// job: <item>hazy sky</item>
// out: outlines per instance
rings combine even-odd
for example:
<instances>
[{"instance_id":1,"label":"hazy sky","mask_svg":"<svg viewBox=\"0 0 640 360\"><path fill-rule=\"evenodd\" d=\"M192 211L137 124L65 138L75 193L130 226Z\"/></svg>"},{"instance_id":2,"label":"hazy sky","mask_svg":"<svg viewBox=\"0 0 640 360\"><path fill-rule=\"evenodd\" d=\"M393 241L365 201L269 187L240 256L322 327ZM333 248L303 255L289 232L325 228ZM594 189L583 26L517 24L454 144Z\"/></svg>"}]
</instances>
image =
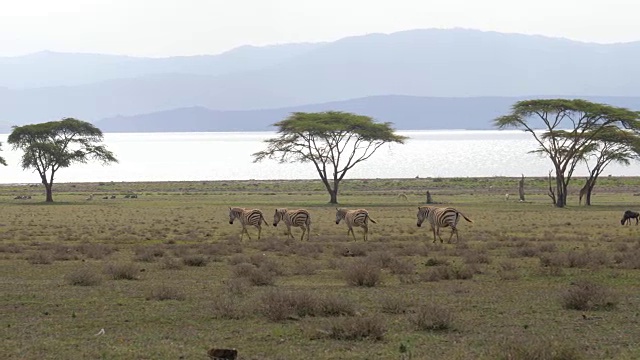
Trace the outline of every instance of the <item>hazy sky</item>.
<instances>
[{"instance_id":1,"label":"hazy sky","mask_svg":"<svg viewBox=\"0 0 640 360\"><path fill-rule=\"evenodd\" d=\"M349 36L371 33L386 33L419 28L465 28L552 36L584 41L604 43L636 41L640 40L640 0L439 0L328 0L0 0L0 56L20 55L45 50L68 52L85 52L150 56L216 54L241 45L265 45L282 43L330 41Z\"/></svg>"}]
</instances>

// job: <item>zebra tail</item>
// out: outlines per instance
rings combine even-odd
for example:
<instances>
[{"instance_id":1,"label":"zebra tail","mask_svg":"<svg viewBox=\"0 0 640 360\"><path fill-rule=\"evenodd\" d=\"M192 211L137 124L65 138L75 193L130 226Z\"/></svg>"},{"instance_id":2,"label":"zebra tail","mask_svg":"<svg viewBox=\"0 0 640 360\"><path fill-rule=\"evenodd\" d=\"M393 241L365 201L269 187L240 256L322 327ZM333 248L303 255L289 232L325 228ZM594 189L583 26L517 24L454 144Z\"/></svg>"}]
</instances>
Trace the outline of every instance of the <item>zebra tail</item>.
<instances>
[{"instance_id":1,"label":"zebra tail","mask_svg":"<svg viewBox=\"0 0 640 360\"><path fill-rule=\"evenodd\" d=\"M465 215L460 212L457 213L462 216L466 221L473 223L473 221L465 216Z\"/></svg>"},{"instance_id":2,"label":"zebra tail","mask_svg":"<svg viewBox=\"0 0 640 360\"><path fill-rule=\"evenodd\" d=\"M372 223L377 224L377 222L367 214L367 217Z\"/></svg>"}]
</instances>

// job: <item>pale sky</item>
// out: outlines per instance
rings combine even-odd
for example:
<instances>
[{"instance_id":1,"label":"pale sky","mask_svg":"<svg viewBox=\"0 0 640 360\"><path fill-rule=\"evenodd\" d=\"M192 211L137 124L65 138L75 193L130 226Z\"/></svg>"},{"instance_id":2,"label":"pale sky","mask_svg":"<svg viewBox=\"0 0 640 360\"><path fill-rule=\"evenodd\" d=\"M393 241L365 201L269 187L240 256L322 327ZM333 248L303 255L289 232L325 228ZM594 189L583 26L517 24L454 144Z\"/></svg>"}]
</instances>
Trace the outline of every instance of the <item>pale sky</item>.
<instances>
[{"instance_id":1,"label":"pale sky","mask_svg":"<svg viewBox=\"0 0 640 360\"><path fill-rule=\"evenodd\" d=\"M462 28L560 37L589 42L606 43L640 41L640 0L347 0L0 0L0 56L16 56L46 50L62 52L83 52L157 57L181 55L217 54L242 45L266 45L299 42L333 41L344 37L372 33L389 33L403 30L433 28Z\"/></svg>"}]
</instances>

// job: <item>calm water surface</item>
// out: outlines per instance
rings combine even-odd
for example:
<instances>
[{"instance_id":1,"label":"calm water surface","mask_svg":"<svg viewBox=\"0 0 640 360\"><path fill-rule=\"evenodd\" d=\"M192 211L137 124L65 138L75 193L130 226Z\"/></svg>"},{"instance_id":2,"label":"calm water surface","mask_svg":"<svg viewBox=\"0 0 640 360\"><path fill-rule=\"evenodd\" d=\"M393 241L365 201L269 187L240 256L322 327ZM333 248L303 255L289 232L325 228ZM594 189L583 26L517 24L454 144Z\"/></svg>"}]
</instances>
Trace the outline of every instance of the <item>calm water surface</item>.
<instances>
[{"instance_id":1,"label":"calm water surface","mask_svg":"<svg viewBox=\"0 0 640 360\"><path fill-rule=\"evenodd\" d=\"M97 163L81 164L57 171L55 182L180 181L270 179L317 179L317 175L312 164L281 164L271 160L253 164L251 154L266 149L263 140L276 136L275 132L226 132L204 133L105 133L105 143L121 162L107 167ZM546 176L553 167L549 159L528 153L537 147L531 135L517 130L500 131L494 130L440 130L436 131L397 131L410 138L404 145L392 144L383 146L368 160L358 165L347 174L346 178L398 178L429 177L479 177L498 176L519 177L522 173L526 176ZM19 164L21 152L12 150L6 142L7 134L0 136L2 147L0 154L10 165L0 168L0 183L38 183L39 178L36 172L22 170ZM640 164L636 162L627 167L613 164L608 167L603 175L626 176L640 176ZM575 176L584 176L587 172L586 167L581 166L575 172Z\"/></svg>"}]
</instances>

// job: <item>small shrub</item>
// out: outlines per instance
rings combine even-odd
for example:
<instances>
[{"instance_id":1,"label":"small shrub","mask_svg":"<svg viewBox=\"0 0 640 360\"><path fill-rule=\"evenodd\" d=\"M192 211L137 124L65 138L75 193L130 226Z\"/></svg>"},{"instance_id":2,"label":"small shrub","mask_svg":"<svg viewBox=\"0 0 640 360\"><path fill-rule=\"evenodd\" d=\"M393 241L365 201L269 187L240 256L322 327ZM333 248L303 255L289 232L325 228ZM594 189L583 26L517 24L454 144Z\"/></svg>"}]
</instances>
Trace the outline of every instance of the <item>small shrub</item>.
<instances>
[{"instance_id":1,"label":"small shrub","mask_svg":"<svg viewBox=\"0 0 640 360\"><path fill-rule=\"evenodd\" d=\"M566 265L571 268L584 268L588 266L591 262L589 254L585 252L570 251L565 254L566 258Z\"/></svg>"},{"instance_id":2,"label":"small shrub","mask_svg":"<svg viewBox=\"0 0 640 360\"><path fill-rule=\"evenodd\" d=\"M193 255L189 255L184 257L183 259L183 263L188 266L199 267L203 267L207 265L208 261L208 260L205 256L197 254Z\"/></svg>"},{"instance_id":3,"label":"small shrub","mask_svg":"<svg viewBox=\"0 0 640 360\"><path fill-rule=\"evenodd\" d=\"M17 244L4 244L0 245L0 253L12 253L14 254L23 252L23 247Z\"/></svg>"},{"instance_id":4,"label":"small shrub","mask_svg":"<svg viewBox=\"0 0 640 360\"><path fill-rule=\"evenodd\" d=\"M392 295L388 295L380 298L381 309L383 313L394 314L402 314L407 312L412 305L410 301L404 296Z\"/></svg>"},{"instance_id":5,"label":"small shrub","mask_svg":"<svg viewBox=\"0 0 640 360\"><path fill-rule=\"evenodd\" d=\"M463 258L465 263L468 264L490 264L491 260L488 254L483 252L467 252L464 256Z\"/></svg>"},{"instance_id":6,"label":"small shrub","mask_svg":"<svg viewBox=\"0 0 640 360\"><path fill-rule=\"evenodd\" d=\"M65 276L65 280L68 284L76 286L93 286L98 285L103 281L102 276L97 272L95 270L84 267L81 267L74 270Z\"/></svg>"},{"instance_id":7,"label":"small shrub","mask_svg":"<svg viewBox=\"0 0 640 360\"><path fill-rule=\"evenodd\" d=\"M237 320L245 318L247 315L246 309L239 304L238 300L232 296L221 294L214 297L214 301L212 307L212 314L215 319L222 319Z\"/></svg>"},{"instance_id":8,"label":"small shrub","mask_svg":"<svg viewBox=\"0 0 640 360\"><path fill-rule=\"evenodd\" d=\"M433 282L442 280L446 280L454 278L455 274L454 269L449 265L444 266L438 266L432 267L426 270L426 272L420 274L421 281Z\"/></svg>"},{"instance_id":9,"label":"small shrub","mask_svg":"<svg viewBox=\"0 0 640 360\"><path fill-rule=\"evenodd\" d=\"M167 256L163 258L161 266L162 269L171 270L179 270L183 268L184 267L184 263L177 259L176 258Z\"/></svg>"},{"instance_id":10,"label":"small shrub","mask_svg":"<svg viewBox=\"0 0 640 360\"><path fill-rule=\"evenodd\" d=\"M388 265L391 274L414 274L416 270L413 262L403 259L393 258Z\"/></svg>"},{"instance_id":11,"label":"small shrub","mask_svg":"<svg viewBox=\"0 0 640 360\"><path fill-rule=\"evenodd\" d=\"M553 342L543 338L526 337L526 338L509 339L503 343L496 357L501 360L579 360L585 357L574 345Z\"/></svg>"},{"instance_id":12,"label":"small shrub","mask_svg":"<svg viewBox=\"0 0 640 360\"><path fill-rule=\"evenodd\" d=\"M394 260L397 261L399 260L395 259L394 259L391 253L387 251L375 251L368 255L369 260L373 262L377 263L380 268L385 268L389 267Z\"/></svg>"},{"instance_id":13,"label":"small shrub","mask_svg":"<svg viewBox=\"0 0 640 360\"><path fill-rule=\"evenodd\" d=\"M27 257L27 261L31 264L37 264L48 265L53 263L53 259L51 255L47 253L40 251L31 254Z\"/></svg>"},{"instance_id":14,"label":"small shrub","mask_svg":"<svg viewBox=\"0 0 640 360\"><path fill-rule=\"evenodd\" d=\"M258 286L265 286L274 285L276 276L273 272L264 270L259 268L252 264L244 263L236 265L232 268L232 273L235 275L233 276L245 278L253 285Z\"/></svg>"},{"instance_id":15,"label":"small shrub","mask_svg":"<svg viewBox=\"0 0 640 360\"><path fill-rule=\"evenodd\" d=\"M178 300L180 301L186 298L185 294L181 291L173 287L163 284L156 287L151 290L147 300L156 300L160 301L169 300Z\"/></svg>"},{"instance_id":16,"label":"small shrub","mask_svg":"<svg viewBox=\"0 0 640 360\"><path fill-rule=\"evenodd\" d=\"M448 261L439 259L437 258L430 258L423 264L428 267L436 266L447 265L449 264Z\"/></svg>"},{"instance_id":17,"label":"small shrub","mask_svg":"<svg viewBox=\"0 0 640 360\"><path fill-rule=\"evenodd\" d=\"M426 304L419 307L414 314L410 314L410 322L414 324L419 330L434 331L440 331L452 329L453 315L449 310L440 306L432 304Z\"/></svg>"},{"instance_id":18,"label":"small shrub","mask_svg":"<svg viewBox=\"0 0 640 360\"><path fill-rule=\"evenodd\" d=\"M144 248L137 248L135 251L134 260L144 262L155 262L159 258L164 257L164 250L158 247L148 247Z\"/></svg>"},{"instance_id":19,"label":"small shrub","mask_svg":"<svg viewBox=\"0 0 640 360\"><path fill-rule=\"evenodd\" d=\"M118 280L133 280L137 279L140 271L138 266L133 263L112 263L105 266L105 272L111 279Z\"/></svg>"},{"instance_id":20,"label":"small shrub","mask_svg":"<svg viewBox=\"0 0 640 360\"><path fill-rule=\"evenodd\" d=\"M567 257L562 254L544 254L539 256L540 262L540 266L543 267L561 267L565 266L566 262L566 258Z\"/></svg>"},{"instance_id":21,"label":"small shrub","mask_svg":"<svg viewBox=\"0 0 640 360\"><path fill-rule=\"evenodd\" d=\"M369 340L378 341L383 340L386 330L386 326L383 321L379 316L369 316L365 317L349 317L337 319L331 322L329 331L327 332L329 338L337 340L347 340L351 341L364 340Z\"/></svg>"},{"instance_id":22,"label":"small shrub","mask_svg":"<svg viewBox=\"0 0 640 360\"><path fill-rule=\"evenodd\" d=\"M225 293L235 296L241 296L245 295L249 287L249 283L247 279L237 277L239 278L231 278L224 280L224 284L226 288Z\"/></svg>"},{"instance_id":23,"label":"small shrub","mask_svg":"<svg viewBox=\"0 0 640 360\"><path fill-rule=\"evenodd\" d=\"M569 289L562 294L561 298L562 304L565 309L586 310L609 310L615 308L616 304L616 301L611 291L603 286L589 281L578 281Z\"/></svg>"},{"instance_id":24,"label":"small shrub","mask_svg":"<svg viewBox=\"0 0 640 360\"><path fill-rule=\"evenodd\" d=\"M77 247L77 251L82 254L89 258L98 260L103 259L112 254L116 250L111 246L106 245L98 243L83 243Z\"/></svg>"},{"instance_id":25,"label":"small shrub","mask_svg":"<svg viewBox=\"0 0 640 360\"><path fill-rule=\"evenodd\" d=\"M349 285L358 286L373 287L380 284L382 275L381 270L377 263L365 260L359 260L347 265L343 270L343 275Z\"/></svg>"}]
</instances>

